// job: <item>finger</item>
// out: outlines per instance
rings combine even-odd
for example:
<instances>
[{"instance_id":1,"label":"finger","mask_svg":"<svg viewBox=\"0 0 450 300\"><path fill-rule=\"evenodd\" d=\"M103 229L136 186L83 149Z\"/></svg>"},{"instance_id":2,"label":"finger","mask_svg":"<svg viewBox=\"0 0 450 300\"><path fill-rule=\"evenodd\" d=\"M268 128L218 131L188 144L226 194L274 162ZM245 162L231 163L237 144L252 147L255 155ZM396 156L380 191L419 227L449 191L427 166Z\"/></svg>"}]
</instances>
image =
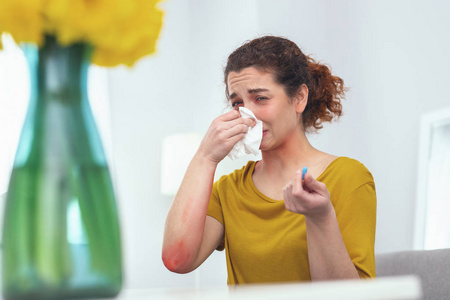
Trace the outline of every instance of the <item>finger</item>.
<instances>
[{"instance_id":1,"label":"finger","mask_svg":"<svg viewBox=\"0 0 450 300\"><path fill-rule=\"evenodd\" d=\"M232 110L218 117L218 120L223 121L230 121L241 117L240 112L236 110Z\"/></svg>"},{"instance_id":2,"label":"finger","mask_svg":"<svg viewBox=\"0 0 450 300\"><path fill-rule=\"evenodd\" d=\"M257 123L253 120L248 118L237 118L232 120L226 121L225 120L223 125L221 125L223 129L227 130L239 125L246 125L248 129L249 128L253 127Z\"/></svg>"},{"instance_id":3,"label":"finger","mask_svg":"<svg viewBox=\"0 0 450 300\"><path fill-rule=\"evenodd\" d=\"M288 185L287 183L283 189L283 195L287 195L293 192L292 191L293 186L292 182L289 182Z\"/></svg>"},{"instance_id":4,"label":"finger","mask_svg":"<svg viewBox=\"0 0 450 300\"><path fill-rule=\"evenodd\" d=\"M257 124L255 120L250 118L242 118L245 124L249 126L249 127L253 127Z\"/></svg>"},{"instance_id":5,"label":"finger","mask_svg":"<svg viewBox=\"0 0 450 300\"><path fill-rule=\"evenodd\" d=\"M283 196L285 207L288 210L292 209L291 208L291 200L292 190L293 186L291 181L290 183L286 185L283 189Z\"/></svg>"},{"instance_id":6,"label":"finger","mask_svg":"<svg viewBox=\"0 0 450 300\"><path fill-rule=\"evenodd\" d=\"M321 192L323 192L325 186L326 189L326 186L322 183L318 181L316 181L310 173L306 173L305 175L305 179L303 180L303 184L305 188L312 191L319 192L322 194Z\"/></svg>"},{"instance_id":7,"label":"finger","mask_svg":"<svg viewBox=\"0 0 450 300\"><path fill-rule=\"evenodd\" d=\"M296 173L294 179L293 190L293 194L296 195L300 195L303 191L304 190L302 184L302 171L300 168Z\"/></svg>"},{"instance_id":8,"label":"finger","mask_svg":"<svg viewBox=\"0 0 450 300\"><path fill-rule=\"evenodd\" d=\"M228 138L227 143L228 143L232 146L234 147L234 145L245 137L246 133L239 133L241 134L237 134ZM231 151L231 148L230 149Z\"/></svg>"},{"instance_id":9,"label":"finger","mask_svg":"<svg viewBox=\"0 0 450 300\"><path fill-rule=\"evenodd\" d=\"M232 127L227 130L226 129L226 134L228 137L232 137L236 135L243 134L247 134L250 128L245 124L239 124Z\"/></svg>"}]
</instances>

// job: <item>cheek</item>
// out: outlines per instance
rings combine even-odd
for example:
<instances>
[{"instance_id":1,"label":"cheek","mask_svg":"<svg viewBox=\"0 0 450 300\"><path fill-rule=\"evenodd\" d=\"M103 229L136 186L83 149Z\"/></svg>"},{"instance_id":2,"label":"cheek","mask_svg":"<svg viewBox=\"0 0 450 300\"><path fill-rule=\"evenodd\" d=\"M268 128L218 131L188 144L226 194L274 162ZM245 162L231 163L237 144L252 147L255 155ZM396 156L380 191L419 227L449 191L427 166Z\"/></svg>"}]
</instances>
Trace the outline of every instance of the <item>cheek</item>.
<instances>
[{"instance_id":1,"label":"cheek","mask_svg":"<svg viewBox=\"0 0 450 300\"><path fill-rule=\"evenodd\" d=\"M273 116L273 111L272 111L266 106L262 107L256 108L253 110L253 112L257 118L258 119L264 122L269 122L269 121Z\"/></svg>"}]
</instances>

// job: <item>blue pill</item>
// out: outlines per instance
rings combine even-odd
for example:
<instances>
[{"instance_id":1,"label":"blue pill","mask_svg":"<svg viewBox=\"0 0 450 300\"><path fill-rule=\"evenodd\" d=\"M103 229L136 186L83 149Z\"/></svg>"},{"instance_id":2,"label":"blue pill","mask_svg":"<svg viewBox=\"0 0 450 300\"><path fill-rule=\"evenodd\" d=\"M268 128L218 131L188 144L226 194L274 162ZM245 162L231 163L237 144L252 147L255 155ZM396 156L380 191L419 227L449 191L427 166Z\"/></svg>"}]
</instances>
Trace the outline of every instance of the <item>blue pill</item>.
<instances>
[{"instance_id":1,"label":"blue pill","mask_svg":"<svg viewBox=\"0 0 450 300\"><path fill-rule=\"evenodd\" d=\"M302 180L304 180L305 175L307 171L307 167L303 167L302 174Z\"/></svg>"}]
</instances>

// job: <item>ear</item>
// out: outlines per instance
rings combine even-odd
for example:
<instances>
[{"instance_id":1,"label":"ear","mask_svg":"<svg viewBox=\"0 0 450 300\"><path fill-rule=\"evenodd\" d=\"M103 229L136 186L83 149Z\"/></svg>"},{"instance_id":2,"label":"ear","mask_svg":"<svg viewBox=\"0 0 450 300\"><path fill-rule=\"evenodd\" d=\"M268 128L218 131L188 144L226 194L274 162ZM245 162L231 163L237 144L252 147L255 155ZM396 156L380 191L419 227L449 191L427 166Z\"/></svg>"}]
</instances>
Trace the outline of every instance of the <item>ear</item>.
<instances>
[{"instance_id":1,"label":"ear","mask_svg":"<svg viewBox=\"0 0 450 300\"><path fill-rule=\"evenodd\" d=\"M307 84L302 84L298 90L297 95L296 93L295 100L296 112L301 114L304 111L307 104L309 91L307 86L305 85Z\"/></svg>"}]
</instances>

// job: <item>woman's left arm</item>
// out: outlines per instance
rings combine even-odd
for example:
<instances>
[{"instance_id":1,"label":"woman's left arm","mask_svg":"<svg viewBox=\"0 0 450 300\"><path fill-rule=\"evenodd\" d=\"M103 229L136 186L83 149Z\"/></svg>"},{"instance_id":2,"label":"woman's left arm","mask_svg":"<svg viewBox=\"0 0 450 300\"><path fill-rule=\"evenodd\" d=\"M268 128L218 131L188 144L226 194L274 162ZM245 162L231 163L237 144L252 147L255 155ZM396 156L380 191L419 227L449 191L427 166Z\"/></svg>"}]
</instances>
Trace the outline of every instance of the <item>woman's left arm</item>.
<instances>
[{"instance_id":1,"label":"woman's left arm","mask_svg":"<svg viewBox=\"0 0 450 300\"><path fill-rule=\"evenodd\" d=\"M349 279L360 279L359 274L350 257L346 248L338 223L334 208L330 200L330 196L327 188L325 184L316 180L307 172L303 180L301 170L296 173L294 180L287 185L283 190L285 205L287 210L305 215L307 234L308 253L311 279L316 280Z\"/></svg>"}]
</instances>

